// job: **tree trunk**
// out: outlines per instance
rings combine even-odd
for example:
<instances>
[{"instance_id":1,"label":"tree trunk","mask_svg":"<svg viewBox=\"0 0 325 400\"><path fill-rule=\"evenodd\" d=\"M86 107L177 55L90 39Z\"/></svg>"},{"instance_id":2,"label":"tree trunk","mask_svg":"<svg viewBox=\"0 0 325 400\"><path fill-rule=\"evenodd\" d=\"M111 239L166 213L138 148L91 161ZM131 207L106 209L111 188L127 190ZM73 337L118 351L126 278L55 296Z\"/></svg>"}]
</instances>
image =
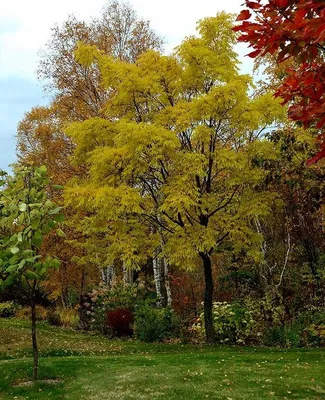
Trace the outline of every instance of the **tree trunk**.
<instances>
[{"instance_id":1,"label":"tree trunk","mask_svg":"<svg viewBox=\"0 0 325 400\"><path fill-rule=\"evenodd\" d=\"M36 307L35 294L35 290L33 290L31 302L31 307L32 337L33 357L33 362L34 360L33 367L33 380L37 382L38 376L38 348L37 344L36 327Z\"/></svg>"},{"instance_id":2,"label":"tree trunk","mask_svg":"<svg viewBox=\"0 0 325 400\"><path fill-rule=\"evenodd\" d=\"M171 289L169 279L168 264L165 258L161 257L157 257L159 253L155 253L153 260L153 266L154 278L156 290L157 298L158 298L157 305L159 307L171 306L172 300Z\"/></svg>"},{"instance_id":3,"label":"tree trunk","mask_svg":"<svg viewBox=\"0 0 325 400\"><path fill-rule=\"evenodd\" d=\"M66 264L67 263L63 262L60 267L61 279L61 295L60 295L62 306L63 308L67 308L68 298L68 290L67 281L68 283L67 276L67 271Z\"/></svg>"},{"instance_id":4,"label":"tree trunk","mask_svg":"<svg viewBox=\"0 0 325 400\"><path fill-rule=\"evenodd\" d=\"M64 309L66 309L66 304L65 297L63 291L62 289L60 297L61 299L61 304Z\"/></svg>"},{"instance_id":5,"label":"tree trunk","mask_svg":"<svg viewBox=\"0 0 325 400\"><path fill-rule=\"evenodd\" d=\"M160 235L160 245L158 249L158 253L156 254L162 253L162 257L158 261L160 273L161 287L161 293L163 306L167 306L171 307L172 301L172 296L169 278L169 266L167 261L165 257L163 256L164 252L165 241L164 240L164 236L162 232L161 226L158 226L158 231ZM160 224L162 219L160 214L158 213L157 217Z\"/></svg>"},{"instance_id":6,"label":"tree trunk","mask_svg":"<svg viewBox=\"0 0 325 400\"><path fill-rule=\"evenodd\" d=\"M157 254L155 254L153 260L152 259L153 266L154 280L156 289L157 299L157 306L162 308L163 304L162 283L162 279L161 260L159 259Z\"/></svg>"},{"instance_id":7,"label":"tree trunk","mask_svg":"<svg viewBox=\"0 0 325 400\"><path fill-rule=\"evenodd\" d=\"M169 271L168 264L165 258L164 259L163 257L162 262L164 268L164 272L165 284L167 300L167 306L171 307L172 303L172 296L170 284L169 277Z\"/></svg>"},{"instance_id":8,"label":"tree trunk","mask_svg":"<svg viewBox=\"0 0 325 400\"><path fill-rule=\"evenodd\" d=\"M310 238L306 238L302 241L310 270L313 277L313 297L316 297L318 305L321 306L323 302L323 290L319 273L317 268L319 261L319 254L315 245Z\"/></svg>"},{"instance_id":9,"label":"tree trunk","mask_svg":"<svg viewBox=\"0 0 325 400\"><path fill-rule=\"evenodd\" d=\"M203 262L204 273L205 277L205 284L204 307L204 320L206 340L207 344L211 344L216 342L216 335L215 330L213 324L213 315L212 311L213 305L213 282L212 271L211 258L209 254L200 252L200 256Z\"/></svg>"},{"instance_id":10,"label":"tree trunk","mask_svg":"<svg viewBox=\"0 0 325 400\"><path fill-rule=\"evenodd\" d=\"M123 265L123 280L125 285L128 285L133 283L133 273L134 271L132 269L128 268L127 267Z\"/></svg>"},{"instance_id":11,"label":"tree trunk","mask_svg":"<svg viewBox=\"0 0 325 400\"><path fill-rule=\"evenodd\" d=\"M112 266L108 266L110 267L104 267L100 268L100 269L102 284L108 287L111 287L114 281L115 277L115 268Z\"/></svg>"},{"instance_id":12,"label":"tree trunk","mask_svg":"<svg viewBox=\"0 0 325 400\"><path fill-rule=\"evenodd\" d=\"M81 275L80 288L80 302L82 298L85 290L86 278L87 274L84 269L83 267Z\"/></svg>"},{"instance_id":13,"label":"tree trunk","mask_svg":"<svg viewBox=\"0 0 325 400\"><path fill-rule=\"evenodd\" d=\"M107 286L112 287L113 282L114 284L116 274L115 273L115 267L113 266L109 266L107 269Z\"/></svg>"}]
</instances>

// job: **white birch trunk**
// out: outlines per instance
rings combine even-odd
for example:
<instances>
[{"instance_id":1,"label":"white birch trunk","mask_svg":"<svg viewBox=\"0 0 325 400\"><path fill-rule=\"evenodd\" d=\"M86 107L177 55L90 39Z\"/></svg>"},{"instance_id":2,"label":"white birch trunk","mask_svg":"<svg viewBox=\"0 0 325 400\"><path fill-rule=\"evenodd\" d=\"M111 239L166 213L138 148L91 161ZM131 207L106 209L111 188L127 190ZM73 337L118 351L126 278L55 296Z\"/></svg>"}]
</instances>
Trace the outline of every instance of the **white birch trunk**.
<instances>
[{"instance_id":1,"label":"white birch trunk","mask_svg":"<svg viewBox=\"0 0 325 400\"><path fill-rule=\"evenodd\" d=\"M110 287L111 287L113 282L114 282L116 276L115 272L115 268L113 266L109 266L109 267L100 268L100 270L102 282L105 286Z\"/></svg>"},{"instance_id":2,"label":"white birch trunk","mask_svg":"<svg viewBox=\"0 0 325 400\"><path fill-rule=\"evenodd\" d=\"M164 289L164 294L166 298L165 304L170 307L172 303L172 296L170 284L169 279L169 267L168 262L165 257L160 258L161 270L161 274L163 275ZM160 250L163 255L164 252L164 238L161 227L158 228L158 229L160 236ZM158 215L158 219L161 224L161 217L162 216Z\"/></svg>"},{"instance_id":3,"label":"white birch trunk","mask_svg":"<svg viewBox=\"0 0 325 400\"><path fill-rule=\"evenodd\" d=\"M106 281L104 268L100 268L101 278L103 284L106 285Z\"/></svg>"},{"instance_id":4,"label":"white birch trunk","mask_svg":"<svg viewBox=\"0 0 325 400\"><path fill-rule=\"evenodd\" d=\"M133 283L133 270L130 269L123 266L123 276L124 284L128 285Z\"/></svg>"},{"instance_id":5,"label":"white birch trunk","mask_svg":"<svg viewBox=\"0 0 325 400\"><path fill-rule=\"evenodd\" d=\"M157 254L155 254L153 260L153 267L154 279L156 290L157 297L158 299L157 304L160 308L161 307L163 303L162 284L162 276L161 259L158 258Z\"/></svg>"},{"instance_id":6,"label":"white birch trunk","mask_svg":"<svg viewBox=\"0 0 325 400\"><path fill-rule=\"evenodd\" d=\"M165 287L166 291L167 301L167 306L171 307L172 303L172 297L170 284L169 279L169 271L167 259L163 258L161 260L164 268Z\"/></svg>"}]
</instances>

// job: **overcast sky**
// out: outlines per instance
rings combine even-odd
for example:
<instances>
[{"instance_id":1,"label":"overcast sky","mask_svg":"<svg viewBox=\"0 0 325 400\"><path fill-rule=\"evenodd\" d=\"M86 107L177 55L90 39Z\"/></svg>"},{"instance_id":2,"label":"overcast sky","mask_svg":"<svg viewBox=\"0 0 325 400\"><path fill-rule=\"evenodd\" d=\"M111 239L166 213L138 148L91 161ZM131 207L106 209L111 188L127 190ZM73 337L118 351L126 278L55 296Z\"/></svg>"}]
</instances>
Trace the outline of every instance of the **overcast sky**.
<instances>
[{"instance_id":1,"label":"overcast sky","mask_svg":"<svg viewBox=\"0 0 325 400\"><path fill-rule=\"evenodd\" d=\"M38 0L6 0L1 2L0 13L0 139L1 143L0 158L0 168L7 169L7 165L15 161L15 135L17 123L31 107L44 104L48 101L42 93L41 84L37 81L35 72L37 67L38 59L37 53L50 37L51 26L66 20L69 14L73 14L82 19L87 19L98 16L102 7L106 4L106 0L58 0L54 1ZM243 0L202 0L198 1L190 0L130 0L129 2L137 12L139 16L150 20L152 28L165 38L167 52L180 43L184 36L195 33L195 23L201 18L214 15L221 10L236 13L240 11ZM252 63L246 57L244 61L243 70L249 73ZM243 54L247 51L240 47L239 52Z\"/></svg>"}]
</instances>

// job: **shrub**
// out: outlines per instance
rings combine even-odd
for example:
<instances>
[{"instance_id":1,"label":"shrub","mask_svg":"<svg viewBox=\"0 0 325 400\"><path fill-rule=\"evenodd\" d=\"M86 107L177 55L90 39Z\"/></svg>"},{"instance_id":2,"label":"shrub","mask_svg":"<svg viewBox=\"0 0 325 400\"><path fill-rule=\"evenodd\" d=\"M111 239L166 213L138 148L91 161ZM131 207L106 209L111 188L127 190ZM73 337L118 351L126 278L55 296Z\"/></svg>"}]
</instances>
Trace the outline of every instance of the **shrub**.
<instances>
[{"instance_id":1,"label":"shrub","mask_svg":"<svg viewBox=\"0 0 325 400\"><path fill-rule=\"evenodd\" d=\"M245 308L247 308L251 314L259 327L259 331L263 331L269 327L274 326L279 326L284 324L285 318L285 309L283 305L268 292L263 298L255 299L250 298L246 298L243 303Z\"/></svg>"},{"instance_id":2,"label":"shrub","mask_svg":"<svg viewBox=\"0 0 325 400\"><path fill-rule=\"evenodd\" d=\"M320 325L312 324L302 332L302 341L303 345L308 346L320 346L324 347L325 345L325 325Z\"/></svg>"},{"instance_id":3,"label":"shrub","mask_svg":"<svg viewBox=\"0 0 325 400\"><path fill-rule=\"evenodd\" d=\"M82 295L80 303L80 306L78 310L79 318L79 323L78 327L83 330L87 331L91 329L92 321L93 320L92 303L91 298L89 293L87 293Z\"/></svg>"},{"instance_id":4,"label":"shrub","mask_svg":"<svg viewBox=\"0 0 325 400\"><path fill-rule=\"evenodd\" d=\"M54 309L52 309L48 311L47 316L47 320L50 325L57 326L61 326L61 322L60 317L56 310Z\"/></svg>"},{"instance_id":5,"label":"shrub","mask_svg":"<svg viewBox=\"0 0 325 400\"><path fill-rule=\"evenodd\" d=\"M27 306L21 308L17 311L16 316L17 318L26 319L31 319L31 308ZM39 320L46 320L47 318L47 309L40 305L36 305L36 319Z\"/></svg>"},{"instance_id":6,"label":"shrub","mask_svg":"<svg viewBox=\"0 0 325 400\"><path fill-rule=\"evenodd\" d=\"M296 323L300 326L301 330L300 335L301 342L301 346L325 346L325 311L324 307L309 306L307 310L300 312L296 319Z\"/></svg>"},{"instance_id":7,"label":"shrub","mask_svg":"<svg viewBox=\"0 0 325 400\"><path fill-rule=\"evenodd\" d=\"M133 314L131 310L126 308L120 308L115 310L107 312L106 317L106 322L107 326L111 329L112 334L118 336L131 336L133 333L132 325L133 321Z\"/></svg>"},{"instance_id":8,"label":"shrub","mask_svg":"<svg viewBox=\"0 0 325 400\"><path fill-rule=\"evenodd\" d=\"M58 308L57 311L60 318L61 326L66 327L75 328L78 326L79 320L78 311L74 308Z\"/></svg>"},{"instance_id":9,"label":"shrub","mask_svg":"<svg viewBox=\"0 0 325 400\"><path fill-rule=\"evenodd\" d=\"M248 310L254 321L248 340L253 343L269 346L289 346L289 343L294 343L294 347L299 345L299 327L295 324L285 326L285 309L279 298L275 298L271 293L267 293L264 297L259 299L253 298L246 298L243 302L244 307Z\"/></svg>"},{"instance_id":10,"label":"shrub","mask_svg":"<svg viewBox=\"0 0 325 400\"><path fill-rule=\"evenodd\" d=\"M179 326L179 322L175 314L171 308L156 308L147 301L137 305L135 313L134 334L137 339L144 342L160 342L175 337L179 334L178 330Z\"/></svg>"},{"instance_id":11,"label":"shrub","mask_svg":"<svg viewBox=\"0 0 325 400\"><path fill-rule=\"evenodd\" d=\"M19 306L15 303L11 301L10 302L6 302L0 303L0 318L7 318L15 316L16 313L19 308Z\"/></svg>"},{"instance_id":12,"label":"shrub","mask_svg":"<svg viewBox=\"0 0 325 400\"><path fill-rule=\"evenodd\" d=\"M300 325L295 321L290 324L272 326L265 329L262 338L262 344L266 346L275 347L273 346L280 347L293 347L297 348L302 346L302 329Z\"/></svg>"},{"instance_id":13,"label":"shrub","mask_svg":"<svg viewBox=\"0 0 325 400\"><path fill-rule=\"evenodd\" d=\"M76 328L78 327L79 319L78 313L76 309L72 308L56 308L58 309L53 309L48 311L47 316L48 323L55 326L69 327L72 328Z\"/></svg>"},{"instance_id":14,"label":"shrub","mask_svg":"<svg viewBox=\"0 0 325 400\"><path fill-rule=\"evenodd\" d=\"M239 304L234 303L230 304L226 302L213 302L213 322L217 337L217 340L221 343L236 344L243 344L251 334L255 323L253 319L252 314L248 309ZM193 329L199 336L203 337L204 333L204 314L202 313L193 328Z\"/></svg>"},{"instance_id":15,"label":"shrub","mask_svg":"<svg viewBox=\"0 0 325 400\"><path fill-rule=\"evenodd\" d=\"M295 347L314 346L325 346L325 313L323 308L316 308L299 313L295 319L290 322L273 324L273 325L265 328L262 339L262 343L267 346Z\"/></svg>"},{"instance_id":16,"label":"shrub","mask_svg":"<svg viewBox=\"0 0 325 400\"><path fill-rule=\"evenodd\" d=\"M309 309L305 311L299 313L299 314L296 319L300 324L302 326L306 328L307 327L314 324L317 325L325 325L325 309L321 307L309 307Z\"/></svg>"},{"instance_id":17,"label":"shrub","mask_svg":"<svg viewBox=\"0 0 325 400\"><path fill-rule=\"evenodd\" d=\"M287 343L286 336L286 334L284 326L274 326L266 329L265 330L263 334L263 344L266 346L272 346L270 347L276 346L285 347Z\"/></svg>"},{"instance_id":18,"label":"shrub","mask_svg":"<svg viewBox=\"0 0 325 400\"><path fill-rule=\"evenodd\" d=\"M290 325L287 324L285 327L286 341L286 347L292 347L297 348L302 346L302 330L300 325L295 321Z\"/></svg>"},{"instance_id":19,"label":"shrub","mask_svg":"<svg viewBox=\"0 0 325 400\"><path fill-rule=\"evenodd\" d=\"M286 318L284 307L278 299L274 299L269 293L261 299L246 298L242 303L235 303L229 304L225 302L216 302L213 306L213 311L214 325L218 340L222 343L251 343L273 347L292 347L315 346L325 346L325 311L323 307L309 307L309 309L299 313L295 318L289 321ZM195 333L194 337L201 341L204 337L204 314L200 316L192 327L192 333Z\"/></svg>"},{"instance_id":20,"label":"shrub","mask_svg":"<svg viewBox=\"0 0 325 400\"><path fill-rule=\"evenodd\" d=\"M84 300L81 308L79 311L81 324L83 329L88 329L98 331L105 334L109 333L112 334L112 331L107 323L107 312L114 311L120 309L127 309L133 312L137 301L141 300L145 297L146 293L135 284L127 285L123 283L117 283L114 287L110 288L101 286L94 290L86 296L84 296Z\"/></svg>"}]
</instances>

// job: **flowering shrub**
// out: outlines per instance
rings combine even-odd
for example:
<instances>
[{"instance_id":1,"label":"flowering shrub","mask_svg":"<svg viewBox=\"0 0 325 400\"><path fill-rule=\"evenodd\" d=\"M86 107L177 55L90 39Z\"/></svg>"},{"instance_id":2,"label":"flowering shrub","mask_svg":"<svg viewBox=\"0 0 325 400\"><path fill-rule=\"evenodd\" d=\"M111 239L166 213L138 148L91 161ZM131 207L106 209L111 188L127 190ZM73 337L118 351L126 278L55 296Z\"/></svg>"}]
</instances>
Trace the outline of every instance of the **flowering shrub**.
<instances>
[{"instance_id":1,"label":"flowering shrub","mask_svg":"<svg viewBox=\"0 0 325 400\"><path fill-rule=\"evenodd\" d=\"M285 318L285 309L283 305L279 304L273 297L269 292L263 298L255 299L248 298L244 300L245 309L246 308L250 311L258 325L260 331L263 331L269 327L283 325Z\"/></svg>"},{"instance_id":2,"label":"flowering shrub","mask_svg":"<svg viewBox=\"0 0 325 400\"><path fill-rule=\"evenodd\" d=\"M245 342L251 333L255 323L249 310L242 306L235 303L231 304L224 302L213 302L213 321L218 341L221 343L235 344L233 343L242 344ZM195 332L200 336L204 336L204 314L202 313L200 317L193 327L193 331Z\"/></svg>"},{"instance_id":3,"label":"flowering shrub","mask_svg":"<svg viewBox=\"0 0 325 400\"><path fill-rule=\"evenodd\" d=\"M291 320L285 320L285 314L284 307L273 299L270 295L266 295L263 299L258 299L246 298L243 303L214 302L213 307L213 312L214 326L219 342L227 344L243 344L248 342L273 347L308 347L312 346L325 347L325 313L324 308L309 309L299 314ZM192 334L194 338L200 341L204 339L204 315L203 312L192 326Z\"/></svg>"}]
</instances>

